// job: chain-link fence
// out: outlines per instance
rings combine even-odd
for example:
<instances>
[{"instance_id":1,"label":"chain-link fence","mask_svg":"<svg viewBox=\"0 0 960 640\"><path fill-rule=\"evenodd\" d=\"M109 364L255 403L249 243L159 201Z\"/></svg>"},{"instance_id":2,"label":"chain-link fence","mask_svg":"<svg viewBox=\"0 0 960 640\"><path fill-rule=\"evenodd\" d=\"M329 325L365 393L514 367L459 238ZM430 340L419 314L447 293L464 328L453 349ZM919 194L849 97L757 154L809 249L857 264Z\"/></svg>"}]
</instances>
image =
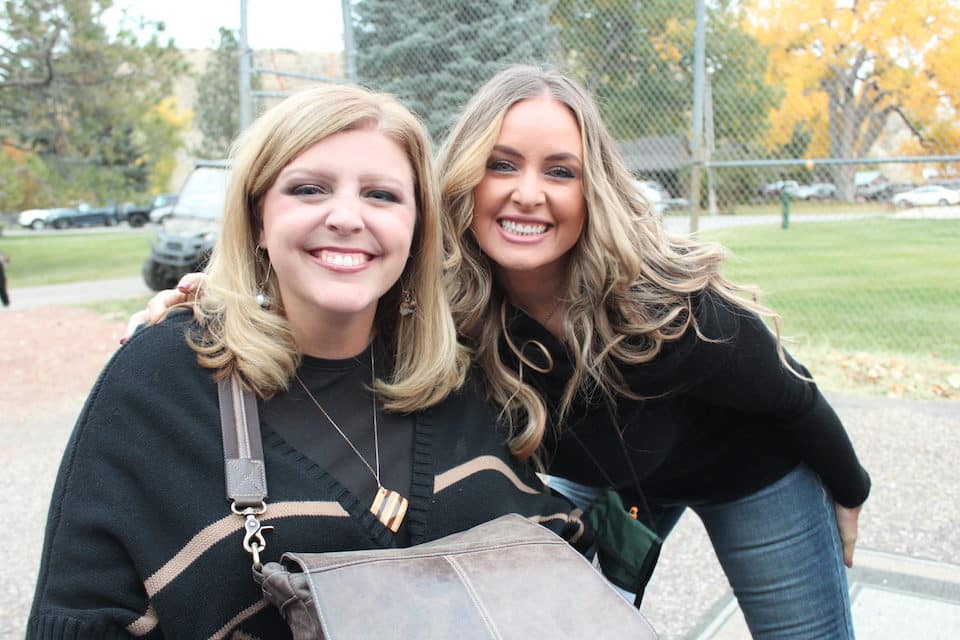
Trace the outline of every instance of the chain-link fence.
<instances>
[{"instance_id":1,"label":"chain-link fence","mask_svg":"<svg viewBox=\"0 0 960 640\"><path fill-rule=\"evenodd\" d=\"M561 68L584 84L595 96L628 165L669 222L718 236L737 250L738 260L731 267L738 278L759 283L786 317L787 329L846 354L864 350L926 358L933 354L960 365L960 340L954 336L960 317L960 262L952 255L959 245L960 130L955 123L960 93L955 67L960 61L960 49L948 45L960 29L958 1L892 0L796 2L792 0L486 0L474 2L447 0L360 0L350 4L339 74L324 70L326 79L353 81L396 94L423 117L438 142L472 92L498 69L515 62L544 64ZM739 224L753 214L770 215L762 231L711 231L735 218ZM846 239L846 247L803 237L809 216L823 220L820 233ZM763 263L794 271L787 277L772 277ZM890 225L898 210L918 219ZM267 78L258 105L266 105L272 92Z\"/></svg>"}]
</instances>

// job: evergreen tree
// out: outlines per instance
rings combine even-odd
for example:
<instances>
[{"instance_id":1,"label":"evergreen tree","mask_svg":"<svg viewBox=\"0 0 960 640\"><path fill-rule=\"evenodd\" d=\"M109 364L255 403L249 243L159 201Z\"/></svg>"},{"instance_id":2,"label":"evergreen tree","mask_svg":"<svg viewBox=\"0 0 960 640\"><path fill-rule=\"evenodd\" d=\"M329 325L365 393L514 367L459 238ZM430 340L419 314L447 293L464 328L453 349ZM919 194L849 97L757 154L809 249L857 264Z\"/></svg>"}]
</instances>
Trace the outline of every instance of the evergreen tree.
<instances>
[{"instance_id":1,"label":"evergreen tree","mask_svg":"<svg viewBox=\"0 0 960 640\"><path fill-rule=\"evenodd\" d=\"M438 140L474 91L498 70L510 63L543 63L556 59L557 46L554 29L548 24L552 3L535 0L489 0L465 2L458 0L362 0L353 6L357 55L357 72L359 81L369 87L395 94L423 118L434 138Z\"/></svg>"},{"instance_id":2,"label":"evergreen tree","mask_svg":"<svg viewBox=\"0 0 960 640\"><path fill-rule=\"evenodd\" d=\"M199 157L217 159L225 157L231 144L238 134L240 129L239 114L239 64L240 52L239 43L235 35L231 30L221 27L219 31L220 41L204 71L198 78L196 108L197 124L202 136L200 148L194 151ZM257 89L261 86L258 77L251 74L251 89Z\"/></svg>"}]
</instances>

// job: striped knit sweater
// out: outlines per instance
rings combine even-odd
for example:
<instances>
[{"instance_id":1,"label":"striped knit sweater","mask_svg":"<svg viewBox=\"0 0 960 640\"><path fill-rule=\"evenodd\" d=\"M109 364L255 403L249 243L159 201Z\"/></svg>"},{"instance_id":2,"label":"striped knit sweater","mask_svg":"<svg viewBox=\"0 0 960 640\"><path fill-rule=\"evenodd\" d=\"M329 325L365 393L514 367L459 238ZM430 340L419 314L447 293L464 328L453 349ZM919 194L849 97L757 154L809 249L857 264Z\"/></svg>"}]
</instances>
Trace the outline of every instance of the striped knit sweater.
<instances>
[{"instance_id":1,"label":"striped knit sweater","mask_svg":"<svg viewBox=\"0 0 960 640\"><path fill-rule=\"evenodd\" d=\"M66 448L50 506L38 582L26 638L289 638L289 631L277 612L265 603L251 576L249 555L242 550L243 520L231 513L225 496L216 386L209 371L201 369L183 338L189 322L180 316L139 332L108 363L89 397ZM535 519L576 544L586 544L578 514L563 498L548 496L531 468L511 458L494 423L494 414L479 396L466 389L416 417L408 529L413 544L435 539L511 512ZM266 427L263 436L269 494L265 523L276 527L266 535L265 561L277 560L284 550L316 552L392 546L394 536L336 480Z\"/></svg>"}]
</instances>

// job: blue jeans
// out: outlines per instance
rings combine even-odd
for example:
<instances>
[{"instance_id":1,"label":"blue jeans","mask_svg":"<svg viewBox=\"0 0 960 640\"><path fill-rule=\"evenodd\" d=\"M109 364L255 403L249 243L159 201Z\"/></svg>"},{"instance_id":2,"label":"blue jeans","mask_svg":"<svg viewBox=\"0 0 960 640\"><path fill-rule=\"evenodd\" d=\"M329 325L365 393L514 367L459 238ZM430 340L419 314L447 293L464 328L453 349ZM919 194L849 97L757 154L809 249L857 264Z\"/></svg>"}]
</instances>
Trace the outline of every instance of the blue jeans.
<instances>
[{"instance_id":1,"label":"blue jeans","mask_svg":"<svg viewBox=\"0 0 960 640\"><path fill-rule=\"evenodd\" d=\"M702 520L718 558L736 597L754 639L854 639L846 575L832 497L815 473L805 465L800 465L778 481L746 497L722 503L689 505ZM601 490L577 484L562 478L547 476L548 485L585 510ZM658 534L665 538L688 505L678 504L650 504Z\"/></svg>"}]
</instances>

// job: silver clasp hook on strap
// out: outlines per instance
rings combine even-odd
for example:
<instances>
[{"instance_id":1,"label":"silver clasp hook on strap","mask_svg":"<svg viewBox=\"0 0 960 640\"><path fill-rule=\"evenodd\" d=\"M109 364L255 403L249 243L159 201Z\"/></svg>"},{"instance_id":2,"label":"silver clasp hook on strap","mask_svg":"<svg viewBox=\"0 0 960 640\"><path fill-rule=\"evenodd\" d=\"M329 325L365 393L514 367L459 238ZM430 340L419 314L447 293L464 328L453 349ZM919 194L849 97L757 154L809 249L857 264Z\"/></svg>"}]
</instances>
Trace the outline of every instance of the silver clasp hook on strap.
<instances>
[{"instance_id":1,"label":"silver clasp hook on strap","mask_svg":"<svg viewBox=\"0 0 960 640\"><path fill-rule=\"evenodd\" d=\"M251 507L240 510L235 508L235 504L231 507L234 513L245 516L243 546L244 550L251 554L253 558L253 568L258 571L263 567L260 558L260 552L266 547L266 542L263 534L275 528L269 525L264 525L258 520L257 516L265 513L265 505L261 504L259 508L255 507Z\"/></svg>"}]
</instances>

